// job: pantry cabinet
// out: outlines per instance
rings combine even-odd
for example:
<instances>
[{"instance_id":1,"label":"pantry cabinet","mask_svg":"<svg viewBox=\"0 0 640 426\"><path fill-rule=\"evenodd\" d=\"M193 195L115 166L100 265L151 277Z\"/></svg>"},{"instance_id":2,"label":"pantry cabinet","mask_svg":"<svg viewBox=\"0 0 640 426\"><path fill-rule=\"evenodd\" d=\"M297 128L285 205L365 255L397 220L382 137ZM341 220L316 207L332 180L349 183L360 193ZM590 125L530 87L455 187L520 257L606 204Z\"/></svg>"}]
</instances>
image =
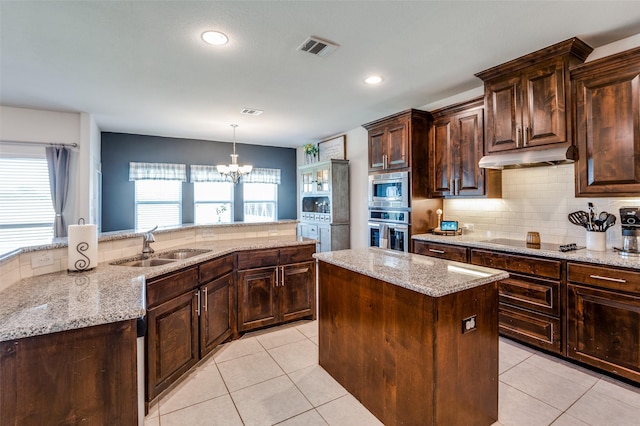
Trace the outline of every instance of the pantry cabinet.
<instances>
[{"instance_id":1,"label":"pantry cabinet","mask_svg":"<svg viewBox=\"0 0 640 426\"><path fill-rule=\"evenodd\" d=\"M316 250L312 244L304 246L276 249L244 251L239 253L237 261L238 305L238 331L243 332L271 325L282 323L301 318L315 318L315 262L312 257Z\"/></svg>"},{"instance_id":2,"label":"pantry cabinet","mask_svg":"<svg viewBox=\"0 0 640 426\"><path fill-rule=\"evenodd\" d=\"M485 196L490 197L501 197L501 171L497 170L480 168L478 164L484 152L484 101L482 97L470 101L454 105L432 112L434 121L430 128L429 141L430 187L431 197L444 197L448 198Z\"/></svg>"},{"instance_id":3,"label":"pantry cabinet","mask_svg":"<svg viewBox=\"0 0 640 426\"><path fill-rule=\"evenodd\" d=\"M571 68L572 87L575 100L575 115L576 141L579 153L578 163L576 167L576 196L588 197L637 196L640 192L640 47Z\"/></svg>"},{"instance_id":4,"label":"pantry cabinet","mask_svg":"<svg viewBox=\"0 0 640 426\"><path fill-rule=\"evenodd\" d=\"M593 49L576 37L562 42L476 74L481 79L485 82L485 105L486 109L485 136L485 150L486 154L513 151L523 149L538 149L552 145L571 145L571 95L569 73L569 67L582 63Z\"/></svg>"}]
</instances>

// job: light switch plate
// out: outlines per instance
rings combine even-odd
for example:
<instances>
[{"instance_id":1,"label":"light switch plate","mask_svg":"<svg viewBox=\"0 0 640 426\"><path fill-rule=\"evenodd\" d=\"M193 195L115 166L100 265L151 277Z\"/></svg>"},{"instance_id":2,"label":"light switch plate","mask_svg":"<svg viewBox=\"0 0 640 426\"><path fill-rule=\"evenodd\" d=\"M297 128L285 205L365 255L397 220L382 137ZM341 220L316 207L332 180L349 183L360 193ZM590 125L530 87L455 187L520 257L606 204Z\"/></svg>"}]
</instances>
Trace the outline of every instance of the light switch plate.
<instances>
[{"instance_id":1,"label":"light switch plate","mask_svg":"<svg viewBox=\"0 0 640 426\"><path fill-rule=\"evenodd\" d=\"M473 315L473 316L466 318L462 320L462 334L464 334L473 331L477 329L477 319L476 315Z\"/></svg>"}]
</instances>

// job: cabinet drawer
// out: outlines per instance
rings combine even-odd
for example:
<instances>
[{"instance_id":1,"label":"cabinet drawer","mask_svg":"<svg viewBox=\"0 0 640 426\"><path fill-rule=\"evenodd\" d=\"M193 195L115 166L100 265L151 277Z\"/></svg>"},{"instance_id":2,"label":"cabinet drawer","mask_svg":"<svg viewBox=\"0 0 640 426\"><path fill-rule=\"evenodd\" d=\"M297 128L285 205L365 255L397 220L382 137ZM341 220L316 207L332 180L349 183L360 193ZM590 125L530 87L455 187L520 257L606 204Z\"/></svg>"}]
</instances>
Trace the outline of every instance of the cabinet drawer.
<instances>
[{"instance_id":1,"label":"cabinet drawer","mask_svg":"<svg viewBox=\"0 0 640 426\"><path fill-rule=\"evenodd\" d=\"M198 285L198 269L196 267L166 276L159 279L155 279L147 281L147 298L148 308L167 301L197 287Z\"/></svg>"},{"instance_id":2,"label":"cabinet drawer","mask_svg":"<svg viewBox=\"0 0 640 426\"><path fill-rule=\"evenodd\" d=\"M439 258L461 262L468 262L468 249L464 247L420 241L414 241L414 253Z\"/></svg>"},{"instance_id":3,"label":"cabinet drawer","mask_svg":"<svg viewBox=\"0 0 640 426\"><path fill-rule=\"evenodd\" d=\"M232 271L234 267L234 255L229 255L201 264L199 267L199 283L206 283L217 278L222 276Z\"/></svg>"},{"instance_id":4,"label":"cabinet drawer","mask_svg":"<svg viewBox=\"0 0 640 426\"><path fill-rule=\"evenodd\" d=\"M572 263L568 263L568 281L585 284L627 292L640 294L640 272L596 266L587 265Z\"/></svg>"},{"instance_id":5,"label":"cabinet drawer","mask_svg":"<svg viewBox=\"0 0 640 426\"><path fill-rule=\"evenodd\" d=\"M471 263L474 264L512 272L528 274L551 279L560 280L561 276L562 263L559 261L516 255L499 253L490 251L471 249Z\"/></svg>"},{"instance_id":6,"label":"cabinet drawer","mask_svg":"<svg viewBox=\"0 0 640 426\"><path fill-rule=\"evenodd\" d=\"M301 246L287 248L280 249L280 265L289 264L305 262L314 260L312 256L316 251L315 245L305 245Z\"/></svg>"},{"instance_id":7,"label":"cabinet drawer","mask_svg":"<svg viewBox=\"0 0 640 426\"><path fill-rule=\"evenodd\" d=\"M506 303L538 312L559 317L560 315L560 282L539 279L523 276L511 274L510 277L499 282L499 299L501 303Z\"/></svg>"},{"instance_id":8,"label":"cabinet drawer","mask_svg":"<svg viewBox=\"0 0 640 426\"><path fill-rule=\"evenodd\" d=\"M538 314L512 306L500 305L499 310L499 330L500 334L535 346L550 351L562 354L561 324L559 319L540 314Z\"/></svg>"},{"instance_id":9,"label":"cabinet drawer","mask_svg":"<svg viewBox=\"0 0 640 426\"><path fill-rule=\"evenodd\" d=\"M237 269L239 270L271 266L275 266L278 264L279 250L277 249L272 249L268 250L259 250L247 251L238 253L237 260Z\"/></svg>"}]
</instances>

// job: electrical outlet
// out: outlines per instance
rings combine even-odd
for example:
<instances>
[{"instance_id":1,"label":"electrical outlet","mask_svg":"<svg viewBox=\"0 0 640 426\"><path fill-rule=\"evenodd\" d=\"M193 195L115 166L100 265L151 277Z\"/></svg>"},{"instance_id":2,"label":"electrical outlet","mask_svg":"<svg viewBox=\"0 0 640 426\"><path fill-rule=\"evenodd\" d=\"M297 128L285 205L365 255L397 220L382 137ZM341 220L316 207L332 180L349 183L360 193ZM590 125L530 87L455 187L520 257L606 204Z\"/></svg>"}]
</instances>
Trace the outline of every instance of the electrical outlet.
<instances>
[{"instance_id":1,"label":"electrical outlet","mask_svg":"<svg viewBox=\"0 0 640 426\"><path fill-rule=\"evenodd\" d=\"M464 334L472 331L477 329L477 324L476 315L473 315L473 316L466 318L462 320L462 334Z\"/></svg>"},{"instance_id":2,"label":"electrical outlet","mask_svg":"<svg viewBox=\"0 0 640 426\"><path fill-rule=\"evenodd\" d=\"M31 268L37 268L45 266L52 265L53 263L53 255L51 251L44 251L44 252L31 255Z\"/></svg>"},{"instance_id":3,"label":"electrical outlet","mask_svg":"<svg viewBox=\"0 0 640 426\"><path fill-rule=\"evenodd\" d=\"M464 229L471 232L474 231L474 224L470 223L467 223L463 225L463 229Z\"/></svg>"}]
</instances>

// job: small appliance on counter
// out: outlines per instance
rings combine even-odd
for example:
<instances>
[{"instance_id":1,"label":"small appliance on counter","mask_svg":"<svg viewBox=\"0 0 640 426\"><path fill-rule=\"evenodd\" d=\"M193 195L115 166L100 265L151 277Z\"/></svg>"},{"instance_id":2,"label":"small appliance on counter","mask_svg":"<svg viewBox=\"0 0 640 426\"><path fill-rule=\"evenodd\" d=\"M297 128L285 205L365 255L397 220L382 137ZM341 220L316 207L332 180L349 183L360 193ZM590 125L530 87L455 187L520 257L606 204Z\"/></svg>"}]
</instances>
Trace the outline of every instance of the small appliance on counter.
<instances>
[{"instance_id":1,"label":"small appliance on counter","mask_svg":"<svg viewBox=\"0 0 640 426\"><path fill-rule=\"evenodd\" d=\"M622 248L614 247L622 256L635 256L640 257L640 207L620 207L620 213L622 233Z\"/></svg>"}]
</instances>

